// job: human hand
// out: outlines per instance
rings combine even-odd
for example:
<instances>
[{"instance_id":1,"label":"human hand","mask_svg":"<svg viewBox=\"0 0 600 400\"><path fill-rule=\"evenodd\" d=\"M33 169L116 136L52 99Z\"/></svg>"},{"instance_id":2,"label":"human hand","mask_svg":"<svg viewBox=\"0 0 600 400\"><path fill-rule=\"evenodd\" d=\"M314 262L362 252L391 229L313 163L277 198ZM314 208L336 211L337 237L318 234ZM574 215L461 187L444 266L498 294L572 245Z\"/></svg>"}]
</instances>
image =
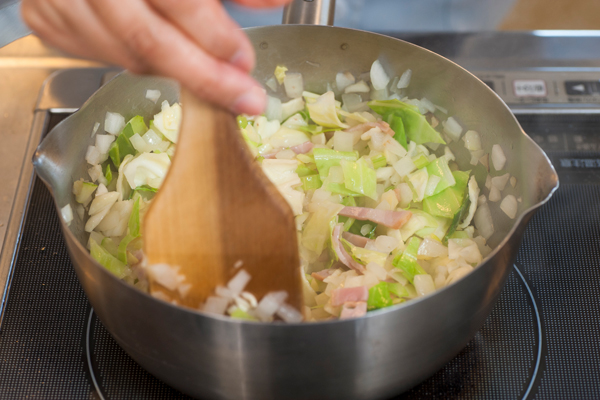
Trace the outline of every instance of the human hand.
<instances>
[{"instance_id":1,"label":"human hand","mask_svg":"<svg viewBox=\"0 0 600 400\"><path fill-rule=\"evenodd\" d=\"M48 43L72 54L124 67L135 73L162 75L176 79L198 96L238 113L258 114L263 112L266 100L263 88L248 75L254 66L255 60L254 50L249 40L227 13L219 0L23 0L21 12L24 20L29 27ZM285 4L290 0L234 0L240 4L253 7L273 7Z\"/></svg>"}]
</instances>

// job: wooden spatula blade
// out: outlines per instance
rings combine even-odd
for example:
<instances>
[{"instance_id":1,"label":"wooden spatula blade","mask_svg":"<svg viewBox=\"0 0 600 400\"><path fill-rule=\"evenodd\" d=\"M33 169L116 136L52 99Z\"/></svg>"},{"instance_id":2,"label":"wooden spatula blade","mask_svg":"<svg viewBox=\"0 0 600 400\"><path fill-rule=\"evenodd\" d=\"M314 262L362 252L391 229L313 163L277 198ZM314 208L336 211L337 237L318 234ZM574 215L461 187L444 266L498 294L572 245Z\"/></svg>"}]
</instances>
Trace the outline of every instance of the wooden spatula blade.
<instances>
[{"instance_id":1,"label":"wooden spatula blade","mask_svg":"<svg viewBox=\"0 0 600 400\"><path fill-rule=\"evenodd\" d=\"M180 267L180 272L192 287L184 298L176 291L169 291L158 283L151 280L151 292L159 291L180 304L196 308L213 294L217 285L225 285L239 271L233 266L241 262L243 267L252 277L246 289L259 299L270 291L283 290L288 292L287 302L301 311L303 302L296 229L293 214L288 204L264 174L250 153L239 132L233 115L199 100L186 90L182 90L183 118L176 151L168 174L145 217L143 228L145 254L149 264L164 263Z\"/></svg>"}]
</instances>

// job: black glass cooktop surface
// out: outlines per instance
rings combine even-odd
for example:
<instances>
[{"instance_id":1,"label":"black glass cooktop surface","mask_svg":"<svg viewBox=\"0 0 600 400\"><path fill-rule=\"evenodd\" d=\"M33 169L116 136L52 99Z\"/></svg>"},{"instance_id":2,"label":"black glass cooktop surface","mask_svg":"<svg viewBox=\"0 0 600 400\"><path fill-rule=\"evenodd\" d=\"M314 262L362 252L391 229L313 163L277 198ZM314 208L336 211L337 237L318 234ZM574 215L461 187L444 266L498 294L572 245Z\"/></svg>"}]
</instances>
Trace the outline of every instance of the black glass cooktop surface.
<instances>
[{"instance_id":1,"label":"black glass cooktop surface","mask_svg":"<svg viewBox=\"0 0 600 400\"><path fill-rule=\"evenodd\" d=\"M496 306L480 331L461 353L431 378L395 399L600 399L600 300L600 150L600 116L587 114L571 115L519 115L522 126L547 152L560 176L561 186L549 203L542 207L529 224L514 268ZM116 343L95 316L78 282L70 262L50 195L41 181L35 180L0 338L0 399L35 399L178 399L187 397L158 380L138 366ZM65 116L52 115L49 129Z\"/></svg>"}]
</instances>

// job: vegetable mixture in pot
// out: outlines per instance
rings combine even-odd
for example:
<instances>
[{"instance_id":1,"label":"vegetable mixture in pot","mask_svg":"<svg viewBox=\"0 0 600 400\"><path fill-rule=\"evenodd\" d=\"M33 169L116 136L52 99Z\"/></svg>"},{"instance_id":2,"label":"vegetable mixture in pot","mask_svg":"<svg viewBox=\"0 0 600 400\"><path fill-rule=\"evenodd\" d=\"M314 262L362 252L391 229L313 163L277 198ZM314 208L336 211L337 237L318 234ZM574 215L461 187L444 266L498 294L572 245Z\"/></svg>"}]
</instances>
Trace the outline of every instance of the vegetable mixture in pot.
<instances>
[{"instance_id":1,"label":"vegetable mixture in pot","mask_svg":"<svg viewBox=\"0 0 600 400\"><path fill-rule=\"evenodd\" d=\"M297 322L359 317L370 311L392 306L431 293L460 279L473 270L492 249L485 242L495 233L490 208L496 202L509 218L516 218L519 200L512 194L502 195L507 185L516 186L516 178L503 171L506 161L502 147L494 144L490 155L484 152L478 132L464 129L445 109L425 98L413 99L404 96L411 79L411 70L391 79L378 59L367 73L357 78L348 72L337 73L324 94L305 92L302 75L279 65L266 85L270 94L277 93L288 101L269 95L265 114L257 117L237 116L241 133L265 173L288 202L296 217L303 283L304 310L297 310L285 303L287 292L270 292L261 299L243 290L251 278L240 262L238 274L224 287L215 287L215 294L198 307L204 311L248 320ZM73 182L73 191L77 204L76 211L90 234L88 246L93 258L114 274L142 290L148 291L148 277L185 297L189 287L175 265L145 265L140 224L171 163L181 119L181 106L163 101L161 112L153 116L135 116L127 122L121 114L108 112L104 124L104 134L97 133L100 123L94 127L95 145L89 146L86 157L90 179ZM480 188L471 170L460 170L448 143L459 142L469 153L471 166L483 165L488 172L485 188ZM149 89L146 94L148 101L159 102L162 93ZM68 224L74 216L68 204L61 212Z\"/></svg>"}]
</instances>

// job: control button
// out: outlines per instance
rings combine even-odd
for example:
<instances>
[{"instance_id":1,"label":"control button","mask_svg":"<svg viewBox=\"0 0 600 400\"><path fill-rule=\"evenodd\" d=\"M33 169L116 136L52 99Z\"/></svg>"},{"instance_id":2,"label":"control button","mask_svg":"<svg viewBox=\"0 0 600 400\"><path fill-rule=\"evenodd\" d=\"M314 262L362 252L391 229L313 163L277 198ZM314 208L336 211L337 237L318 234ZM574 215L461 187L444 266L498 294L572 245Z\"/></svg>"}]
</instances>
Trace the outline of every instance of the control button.
<instances>
[{"instance_id":1,"label":"control button","mask_svg":"<svg viewBox=\"0 0 600 400\"><path fill-rule=\"evenodd\" d=\"M514 80L513 85L515 96L520 97L543 97L547 95L546 84L544 80Z\"/></svg>"},{"instance_id":2,"label":"control button","mask_svg":"<svg viewBox=\"0 0 600 400\"><path fill-rule=\"evenodd\" d=\"M600 81L565 81L565 89L567 94L570 95L580 96L583 95L590 95L596 93L600 93Z\"/></svg>"}]
</instances>

